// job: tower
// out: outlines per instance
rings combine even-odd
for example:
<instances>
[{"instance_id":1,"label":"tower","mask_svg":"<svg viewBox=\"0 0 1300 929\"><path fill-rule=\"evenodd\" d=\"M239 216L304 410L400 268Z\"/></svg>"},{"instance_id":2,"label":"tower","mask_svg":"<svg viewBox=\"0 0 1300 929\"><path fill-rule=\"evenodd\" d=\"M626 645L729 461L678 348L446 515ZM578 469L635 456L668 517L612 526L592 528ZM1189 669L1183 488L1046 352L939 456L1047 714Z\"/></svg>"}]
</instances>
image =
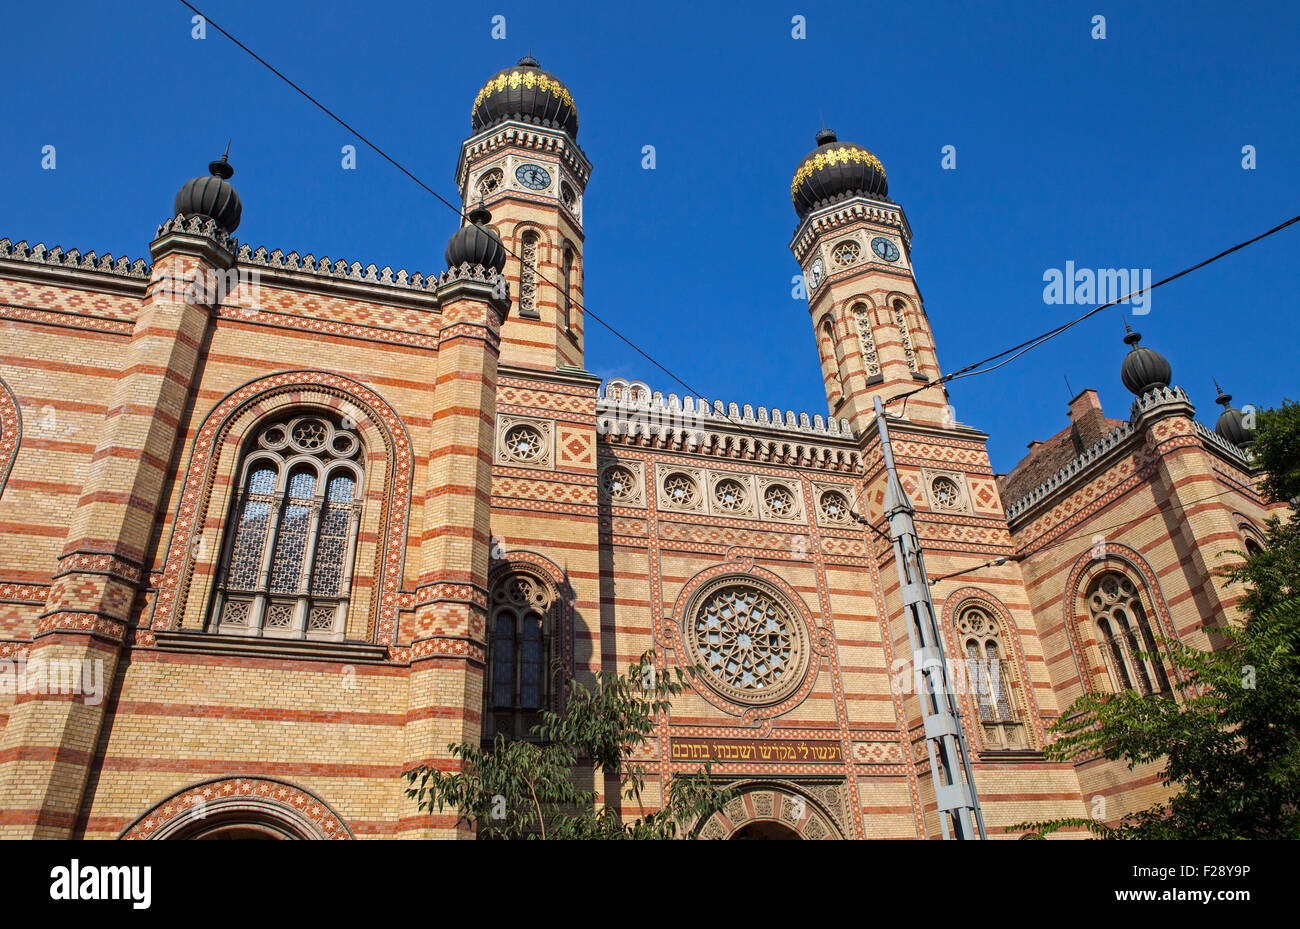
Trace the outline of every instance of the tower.
<instances>
[{"instance_id":1,"label":"tower","mask_svg":"<svg viewBox=\"0 0 1300 929\"><path fill-rule=\"evenodd\" d=\"M527 55L515 66L496 73L478 93L472 109L472 136L462 144L455 178L465 204L490 208L497 221L496 228L510 254L505 272L519 301L502 328L501 364L545 370L583 366L583 197L592 166L577 144L578 114L569 90L554 76L541 69L535 59Z\"/></svg>"},{"instance_id":2,"label":"tower","mask_svg":"<svg viewBox=\"0 0 1300 929\"><path fill-rule=\"evenodd\" d=\"M831 417L848 418L859 431L871 419L874 396L887 400L936 380L940 374L932 333L913 275L910 250L911 231L902 209L889 198L885 170L875 155L858 145L838 141L834 132L823 128L816 136L817 147L802 160L793 177L790 194L800 222L789 247L803 270ZM904 415L914 423L951 424L945 389L939 386L909 399ZM889 407L891 416L904 412L900 404Z\"/></svg>"}]
</instances>

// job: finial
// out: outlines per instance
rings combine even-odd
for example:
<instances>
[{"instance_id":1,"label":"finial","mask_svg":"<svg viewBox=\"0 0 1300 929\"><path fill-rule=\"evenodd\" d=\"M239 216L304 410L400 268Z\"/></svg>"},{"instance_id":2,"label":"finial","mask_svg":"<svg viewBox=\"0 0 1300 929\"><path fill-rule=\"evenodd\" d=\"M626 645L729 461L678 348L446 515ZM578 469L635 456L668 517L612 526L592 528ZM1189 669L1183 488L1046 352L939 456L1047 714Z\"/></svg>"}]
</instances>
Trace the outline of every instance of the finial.
<instances>
[{"instance_id":1,"label":"finial","mask_svg":"<svg viewBox=\"0 0 1300 929\"><path fill-rule=\"evenodd\" d=\"M1225 410L1229 409L1230 404L1232 399L1231 395L1225 394L1220 385L1218 384L1217 379L1212 377L1218 396L1215 402L1223 406Z\"/></svg>"},{"instance_id":2,"label":"finial","mask_svg":"<svg viewBox=\"0 0 1300 929\"><path fill-rule=\"evenodd\" d=\"M823 123L821 130L816 134L815 139L817 146L829 144L837 141L836 133L831 129L826 128Z\"/></svg>"},{"instance_id":3,"label":"finial","mask_svg":"<svg viewBox=\"0 0 1300 929\"><path fill-rule=\"evenodd\" d=\"M220 159L209 163L209 171L211 175L224 179L228 179L233 176L234 172L228 161L228 156L230 145L229 139L225 149Z\"/></svg>"},{"instance_id":4,"label":"finial","mask_svg":"<svg viewBox=\"0 0 1300 929\"><path fill-rule=\"evenodd\" d=\"M533 57L530 44L528 54L520 59L518 62L518 66L525 67L539 67L538 61Z\"/></svg>"},{"instance_id":5,"label":"finial","mask_svg":"<svg viewBox=\"0 0 1300 929\"><path fill-rule=\"evenodd\" d=\"M491 221L491 213L483 206L482 197L480 196L477 202L467 215L467 218L471 224L479 226L485 225Z\"/></svg>"},{"instance_id":6,"label":"finial","mask_svg":"<svg viewBox=\"0 0 1300 929\"><path fill-rule=\"evenodd\" d=\"M1123 339L1124 343L1129 345L1135 350L1141 338L1141 334L1133 331L1129 326L1126 319L1124 321L1126 334Z\"/></svg>"}]
</instances>

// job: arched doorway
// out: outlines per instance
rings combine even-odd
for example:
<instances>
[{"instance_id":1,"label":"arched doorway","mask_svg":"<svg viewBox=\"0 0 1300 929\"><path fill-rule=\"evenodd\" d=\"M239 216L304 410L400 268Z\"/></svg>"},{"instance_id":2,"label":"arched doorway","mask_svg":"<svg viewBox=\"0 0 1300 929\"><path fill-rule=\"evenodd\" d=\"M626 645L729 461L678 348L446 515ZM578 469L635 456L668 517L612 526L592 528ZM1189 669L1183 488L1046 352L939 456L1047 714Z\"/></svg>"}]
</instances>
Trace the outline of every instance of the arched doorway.
<instances>
[{"instance_id":1,"label":"arched doorway","mask_svg":"<svg viewBox=\"0 0 1300 929\"><path fill-rule=\"evenodd\" d=\"M834 809L833 785L822 784L811 787L783 781L744 781L728 785L737 793L721 810L698 825L696 835L701 839L776 840L805 839L845 839L844 828Z\"/></svg>"},{"instance_id":2,"label":"arched doorway","mask_svg":"<svg viewBox=\"0 0 1300 929\"><path fill-rule=\"evenodd\" d=\"M287 833L268 824L258 823L236 823L212 825L205 829L197 829L188 833L179 833L173 838L195 840L284 840L298 837Z\"/></svg>"},{"instance_id":3,"label":"arched doorway","mask_svg":"<svg viewBox=\"0 0 1300 929\"><path fill-rule=\"evenodd\" d=\"M795 830L783 824L769 821L754 821L743 826L730 836L730 840L798 840L803 839Z\"/></svg>"},{"instance_id":4,"label":"arched doorway","mask_svg":"<svg viewBox=\"0 0 1300 929\"><path fill-rule=\"evenodd\" d=\"M293 784L268 778L216 778L184 788L144 813L121 834L124 839L276 840L293 839L351 839L352 835L346 824L323 799Z\"/></svg>"}]
</instances>

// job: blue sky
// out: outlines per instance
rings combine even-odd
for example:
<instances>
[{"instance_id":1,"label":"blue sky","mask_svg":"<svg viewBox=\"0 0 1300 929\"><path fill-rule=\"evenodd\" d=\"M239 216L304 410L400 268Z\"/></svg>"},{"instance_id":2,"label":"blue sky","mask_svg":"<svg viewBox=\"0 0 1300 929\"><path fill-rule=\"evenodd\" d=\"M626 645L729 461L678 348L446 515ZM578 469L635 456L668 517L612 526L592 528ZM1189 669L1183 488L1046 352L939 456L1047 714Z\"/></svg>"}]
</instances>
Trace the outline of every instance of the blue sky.
<instances>
[{"instance_id":1,"label":"blue sky","mask_svg":"<svg viewBox=\"0 0 1300 929\"><path fill-rule=\"evenodd\" d=\"M1151 268L1156 280L1300 212L1299 3L1122 2L633 4L470 2L455 4L204 0L195 5L357 126L443 195L455 200L452 174L474 95L487 77L531 49L574 93L581 119L579 141L596 167L585 199L587 305L709 398L824 413L825 404L806 305L792 299L790 177L820 122L878 154L914 231L913 261L946 372L1063 322L1081 308L1043 303L1043 273L1049 268ZM356 140L220 35L191 39L190 11L174 0L106 4L68 0L55 13L33 4L10 5L0 41L9 78L0 131L0 236L141 258L176 189L232 141L231 157L245 210L238 236L247 243L435 273L456 219L447 209L365 148L354 171L342 171L340 147ZM1163 354L1209 426L1216 416L1212 375L1241 402L1265 407L1295 396L1298 226L1153 293L1150 314L1129 320ZM1126 419L1131 399L1120 383L1122 316L1112 309L996 372L952 384L957 418L989 433L994 469L1009 470L1031 441L1064 427L1067 388L1097 387L1108 415ZM684 391L596 325L588 325L587 366L597 374L638 376L663 391ZM940 168L944 145L956 146L957 170ZM642 170L642 146L656 146L657 169ZM44 145L56 146L56 170L40 169ZM1242 170L1242 146L1255 146L1258 167ZM490 38L496 14L506 16L506 40ZM1096 14L1106 16L1106 39L1090 38ZM806 39L791 38L794 15L806 17Z\"/></svg>"}]
</instances>

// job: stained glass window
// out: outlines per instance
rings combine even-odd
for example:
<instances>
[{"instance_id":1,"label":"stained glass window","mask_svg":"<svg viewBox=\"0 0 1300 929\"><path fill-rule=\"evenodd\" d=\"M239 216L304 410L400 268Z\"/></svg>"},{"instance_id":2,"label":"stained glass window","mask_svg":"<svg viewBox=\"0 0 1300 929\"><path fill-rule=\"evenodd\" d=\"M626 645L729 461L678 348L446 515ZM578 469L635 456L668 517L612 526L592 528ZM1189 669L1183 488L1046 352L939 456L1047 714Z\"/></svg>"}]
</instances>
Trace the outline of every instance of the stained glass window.
<instances>
[{"instance_id":1,"label":"stained glass window","mask_svg":"<svg viewBox=\"0 0 1300 929\"><path fill-rule=\"evenodd\" d=\"M985 750L1028 748L1028 738L1025 726L1016 707L1013 688L1017 679L1015 667L1003 637L1003 624L992 612L976 602L969 602L958 609L955 622L959 645L966 655L966 686L977 716Z\"/></svg>"},{"instance_id":2,"label":"stained glass window","mask_svg":"<svg viewBox=\"0 0 1300 929\"><path fill-rule=\"evenodd\" d=\"M351 504L355 488L355 479L349 471L331 476L318 531L311 591L313 595L330 597L339 595L343 574L344 562L350 538L349 523L352 510Z\"/></svg>"},{"instance_id":3,"label":"stained glass window","mask_svg":"<svg viewBox=\"0 0 1300 929\"><path fill-rule=\"evenodd\" d=\"M530 729L540 721L540 711L549 706L550 652L553 597L548 587L529 574L513 572L498 577L491 588L491 620L489 624L488 665L489 680L484 689L484 736L489 739L499 733L511 739L535 738Z\"/></svg>"},{"instance_id":4,"label":"stained glass window","mask_svg":"<svg viewBox=\"0 0 1300 929\"><path fill-rule=\"evenodd\" d=\"M219 577L213 613L217 627L239 627L240 634L331 635L341 632L341 620L350 585L350 557L359 527L358 481L360 474L361 442L357 435L334 419L319 415L305 415L273 423L260 429L246 454L241 487L233 504L234 519Z\"/></svg>"},{"instance_id":5,"label":"stained glass window","mask_svg":"<svg viewBox=\"0 0 1300 929\"><path fill-rule=\"evenodd\" d=\"M1170 685L1158 651L1158 646L1137 588L1127 576L1113 570L1100 575L1090 586L1086 598L1090 614L1097 629L1102 656L1116 690L1131 689L1146 695L1169 692Z\"/></svg>"}]
</instances>

